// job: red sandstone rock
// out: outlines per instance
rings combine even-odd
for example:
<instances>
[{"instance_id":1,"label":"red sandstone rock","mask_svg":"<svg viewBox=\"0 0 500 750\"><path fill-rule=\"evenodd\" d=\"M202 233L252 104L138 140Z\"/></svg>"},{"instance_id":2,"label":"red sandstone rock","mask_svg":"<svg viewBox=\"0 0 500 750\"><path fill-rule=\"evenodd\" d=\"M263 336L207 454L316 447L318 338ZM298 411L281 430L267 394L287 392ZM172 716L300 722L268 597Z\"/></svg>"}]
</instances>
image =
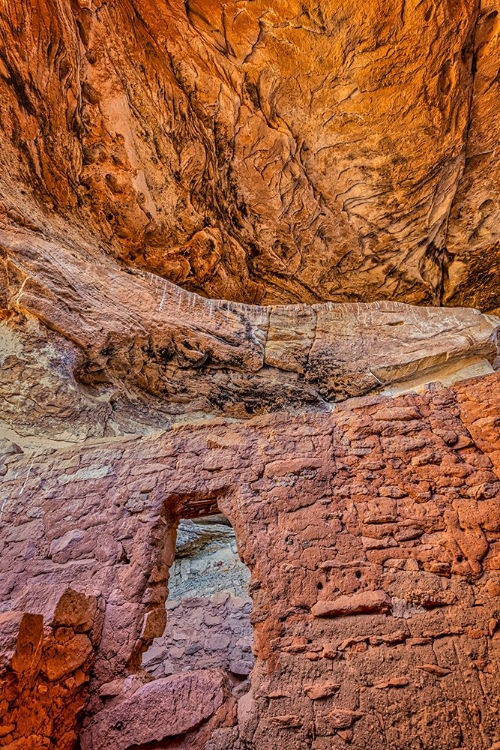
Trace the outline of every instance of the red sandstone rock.
<instances>
[{"instance_id":1,"label":"red sandstone rock","mask_svg":"<svg viewBox=\"0 0 500 750\"><path fill-rule=\"evenodd\" d=\"M337 730L346 729L352 726L355 722L363 717L363 713L347 710L335 709L326 716L331 723L332 729Z\"/></svg>"},{"instance_id":2,"label":"red sandstone rock","mask_svg":"<svg viewBox=\"0 0 500 750\"><path fill-rule=\"evenodd\" d=\"M204 670L175 675L147 683L141 687L128 698L101 712L99 723L82 732L81 741L82 750L125 750L129 747L162 740L189 732L208 719L221 707L228 694L226 679L222 671L214 670Z\"/></svg>"},{"instance_id":3,"label":"red sandstone rock","mask_svg":"<svg viewBox=\"0 0 500 750\"><path fill-rule=\"evenodd\" d=\"M72 3L68 0L21 1L4 4L1 17L0 115L3 155L0 165L2 211L6 224L30 226L45 234L74 235L81 225L90 227L96 240L121 259L213 297L268 303L393 299L423 304L473 304L486 309L499 308L497 265L498 172L494 156L498 143L496 75L498 58L497 2L405 5L389 0L382 7L367 0L341 9L327 0L318 5L221 2L140 0Z\"/></svg>"},{"instance_id":4,"label":"red sandstone rock","mask_svg":"<svg viewBox=\"0 0 500 750\"><path fill-rule=\"evenodd\" d=\"M366 591L361 593L347 596L343 596L331 601L318 601L311 609L311 613L316 617L334 617L369 613L388 612L391 606L391 601L388 595L383 591Z\"/></svg>"},{"instance_id":5,"label":"red sandstone rock","mask_svg":"<svg viewBox=\"0 0 500 750\"><path fill-rule=\"evenodd\" d=\"M180 428L151 438L117 439L31 457L9 452L2 487L2 599L12 611L42 614L48 607L56 613L58 600L43 583L73 580L105 604L103 634L95 642L95 665L83 736L107 737L109 722L129 721L134 696L156 689L138 669L140 652L149 644L140 640L149 613L163 610L168 568L172 561L171 523L176 517L199 513L200 502L216 502L234 523L243 559L252 570L256 661L251 690L241 701L239 739L260 750L272 750L284 743L298 750L311 746L311 728L324 749L341 740L375 748L400 747L415 731L426 747L446 750L461 744L473 750L485 750L498 741L498 628L491 626L497 621L500 557L498 548L500 478L497 463L497 432L480 431L481 420L498 420L498 374L446 387L435 386L394 399L378 397L347 402L329 415L263 417L244 424L228 422ZM392 607L377 599L384 611L311 618L320 590L325 602L371 600L375 592L386 592ZM73 629L68 642L90 628L97 615L95 598L79 608L73 603L51 617L57 629ZM201 724L204 742L237 742L225 702ZM50 557L50 544L76 528L88 533L93 546L74 547L72 560L61 564ZM4 726L16 725L11 741L29 746L34 735L32 719L18 725L15 702L2 719ZM107 533L122 547L123 555L103 557L100 539ZM70 737L79 714L66 703L62 715ZM340 688L312 701L306 691L326 683ZM40 692L27 705L44 715L47 698ZM438 435L444 428L460 438L451 446ZM410 524L423 533L409 537L399 532ZM389 420L390 406L411 418ZM202 736L190 731L185 743L201 742ZM51 702L59 686L46 682ZM44 684L37 665L34 684ZM375 549L363 543L368 538L380 543ZM26 541L35 540L27 558ZM360 439L370 446L359 453ZM296 458L282 460L284 450Z\"/></svg>"},{"instance_id":6,"label":"red sandstone rock","mask_svg":"<svg viewBox=\"0 0 500 750\"><path fill-rule=\"evenodd\" d=\"M304 686L304 691L311 700L320 700L334 695L339 689L340 685L333 683L323 682L319 682Z\"/></svg>"},{"instance_id":7,"label":"red sandstone rock","mask_svg":"<svg viewBox=\"0 0 500 750\"><path fill-rule=\"evenodd\" d=\"M374 683L374 687L381 689L390 688L400 688L405 687L409 685L409 680L404 677L391 677L390 679L381 681Z\"/></svg>"},{"instance_id":8,"label":"red sandstone rock","mask_svg":"<svg viewBox=\"0 0 500 750\"><path fill-rule=\"evenodd\" d=\"M88 699L89 675L95 658L95 647L100 639L100 624L96 599L62 586L42 587L37 601L37 592L33 590L31 606L24 602L27 612L16 611L6 612L0 616L0 650L2 655L0 666L0 746L20 750L25 748L42 749L53 747L69 750L75 746L82 714ZM30 610L37 610L37 614L30 614Z\"/></svg>"},{"instance_id":9,"label":"red sandstone rock","mask_svg":"<svg viewBox=\"0 0 500 750\"><path fill-rule=\"evenodd\" d=\"M73 750L78 740L90 750L162 744L187 750L340 750L348 746L378 750L493 750L499 745L500 425L497 375L386 399L379 391L421 387L423 380L455 379L461 368L484 375L495 358L498 320L470 309L414 308L400 302L498 309L498 56L500 40L497 2L293 3L132 0L6 0L0 10L0 746L15 750ZM221 672L203 671L152 682L140 668L141 654L164 629L169 565L173 562L177 520L224 510L236 529L242 557L251 569L256 658L251 690L237 702ZM280 413L245 423L232 421L274 411ZM221 651L228 639L218 634L210 644ZM199 422L169 431L174 422ZM209 421L217 413L233 419Z\"/></svg>"}]
</instances>

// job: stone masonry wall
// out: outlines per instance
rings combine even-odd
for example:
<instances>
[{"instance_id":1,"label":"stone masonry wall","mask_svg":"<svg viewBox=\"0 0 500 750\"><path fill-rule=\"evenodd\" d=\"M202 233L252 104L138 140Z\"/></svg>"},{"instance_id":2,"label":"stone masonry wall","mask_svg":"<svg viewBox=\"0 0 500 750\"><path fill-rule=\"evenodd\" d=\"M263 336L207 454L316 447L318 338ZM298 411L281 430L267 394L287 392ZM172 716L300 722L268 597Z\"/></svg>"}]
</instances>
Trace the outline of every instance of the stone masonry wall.
<instances>
[{"instance_id":1,"label":"stone masonry wall","mask_svg":"<svg viewBox=\"0 0 500 750\"><path fill-rule=\"evenodd\" d=\"M177 429L154 438L120 439L34 457L12 453L6 456L2 492L1 600L3 613L40 613L49 588L64 586L103 602L102 636L93 645L94 670L81 738L82 750L117 750L158 744L176 736L177 747L259 750L336 750L343 747L404 750L491 750L499 744L500 542L500 375L496 374L445 388L435 384L420 394L351 400L329 415L263 417L242 425L219 422ZM176 521L218 511L229 517L237 535L240 554L251 572L256 660L249 692L236 703L218 670L205 670L149 681L139 666L141 652L163 631L168 568L173 560ZM18 725L4 678L0 686L1 721L18 747L28 747L25 724ZM40 727L33 747L58 747L59 738ZM69 706L65 732L78 727L78 711Z\"/></svg>"},{"instance_id":2,"label":"stone masonry wall","mask_svg":"<svg viewBox=\"0 0 500 750\"><path fill-rule=\"evenodd\" d=\"M155 677L161 677L194 669L222 668L236 678L244 679L250 674L254 661L252 650L253 635L250 621L251 601L248 597L236 597L226 592L220 592L210 598L200 597L167 602L167 627L162 637L155 640L153 645L145 655L143 662L144 668Z\"/></svg>"},{"instance_id":3,"label":"stone masonry wall","mask_svg":"<svg viewBox=\"0 0 500 750\"><path fill-rule=\"evenodd\" d=\"M230 673L230 679L236 683L246 678L252 670L254 659L252 652L253 632L250 617L252 602L248 592L250 573L238 556L235 534L225 518L219 515L197 520L181 520L178 528L175 561L170 571L166 629L162 636L154 640L153 645L143 656L143 667L155 677L163 677L175 673L208 668L221 668Z\"/></svg>"}]
</instances>

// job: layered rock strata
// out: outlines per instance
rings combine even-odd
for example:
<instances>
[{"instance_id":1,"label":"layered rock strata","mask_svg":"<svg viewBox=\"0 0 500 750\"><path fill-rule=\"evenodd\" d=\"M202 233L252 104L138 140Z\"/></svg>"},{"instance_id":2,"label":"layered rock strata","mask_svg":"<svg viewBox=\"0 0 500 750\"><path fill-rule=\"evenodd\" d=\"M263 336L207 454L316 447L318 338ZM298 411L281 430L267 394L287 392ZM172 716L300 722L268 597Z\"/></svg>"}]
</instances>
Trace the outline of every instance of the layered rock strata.
<instances>
[{"instance_id":1,"label":"layered rock strata","mask_svg":"<svg viewBox=\"0 0 500 750\"><path fill-rule=\"evenodd\" d=\"M45 421L56 438L67 428L69 410L77 433L97 431L88 425L97 419L111 423L107 434L136 431L141 419L160 426L183 415L203 417L220 412L237 418L279 409L328 410L332 402L361 395L418 375L431 376L433 369L469 358L494 360L498 318L467 309L418 308L393 302L333 305L255 307L204 298L187 292L154 275L127 271L88 244L56 244L24 229L13 233L0 230L0 289L4 299L6 358L16 381L20 368L11 358L22 345L16 335L47 351L42 369L35 360L22 367L24 377L36 383L41 374L47 384L38 420ZM27 331L26 318L38 321L53 333L47 342L47 332ZM11 421L22 422L22 399L17 400ZM17 387L6 374L4 381L7 392ZM120 421L120 411L124 403L134 405ZM54 386L62 393L58 399L49 399Z\"/></svg>"},{"instance_id":2,"label":"layered rock strata","mask_svg":"<svg viewBox=\"0 0 500 750\"><path fill-rule=\"evenodd\" d=\"M245 0L2 0L0 18L0 747L17 750L182 750L340 750L347 747L404 750L499 750L500 428L497 330L499 313L498 0L394 0L352 3ZM167 587L179 520L224 512L236 530L240 555L251 572L255 658L250 691L235 686L230 663L180 664L154 681L140 665L145 651L165 632Z\"/></svg>"},{"instance_id":3,"label":"layered rock strata","mask_svg":"<svg viewBox=\"0 0 500 750\"><path fill-rule=\"evenodd\" d=\"M4 456L6 471L2 487L2 607L16 623L44 612L49 592L72 589L82 597L95 597L104 611L101 634L93 648L94 668L87 711L80 740L84 750L124 749L177 736L178 746L217 748L342 748L346 745L377 748L488 749L498 744L498 666L500 579L500 444L498 394L499 374L444 387L438 385L393 399L380 396L348 401L331 414L263 417L244 424L217 423L179 428L163 435L105 441L28 458L12 451ZM140 654L164 628L168 569L173 560L175 529L179 517L196 517L221 510L233 522L241 556L251 571L256 658L251 691L236 703L220 673L211 671L168 677L151 683L139 668ZM10 730L0 744L26 747L25 723L18 727L5 676L2 682L3 725ZM42 669L36 674L33 711L43 711L44 686L53 690L51 675ZM35 748L60 741L41 726L33 742ZM195 705L189 721L183 709ZM76 729L78 710L70 711Z\"/></svg>"}]
</instances>

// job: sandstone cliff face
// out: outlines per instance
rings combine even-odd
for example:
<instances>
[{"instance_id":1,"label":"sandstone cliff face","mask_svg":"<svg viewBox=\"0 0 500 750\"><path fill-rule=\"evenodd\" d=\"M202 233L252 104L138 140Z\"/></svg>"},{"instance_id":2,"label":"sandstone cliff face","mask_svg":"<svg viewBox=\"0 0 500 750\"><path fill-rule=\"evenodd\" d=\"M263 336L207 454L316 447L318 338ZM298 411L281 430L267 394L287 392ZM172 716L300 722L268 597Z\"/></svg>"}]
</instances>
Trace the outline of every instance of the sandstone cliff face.
<instances>
[{"instance_id":1,"label":"sandstone cliff face","mask_svg":"<svg viewBox=\"0 0 500 750\"><path fill-rule=\"evenodd\" d=\"M481 304L488 308L498 307L498 298L493 290L498 284L499 262L498 227L498 204L495 197L498 180L498 166L496 155L499 138L499 128L498 119L492 115L498 108L500 94L497 81L500 46L498 13L499 9L497 3L481 3L475 34L476 55L474 83L471 102L470 123L465 154L465 169L459 184L449 218L447 244L450 260L444 298L447 304L459 304L467 299L467 305ZM476 277L476 283L470 288L466 278ZM491 290L484 294L480 289ZM494 259L490 266L488 258Z\"/></svg>"},{"instance_id":2,"label":"sandstone cliff face","mask_svg":"<svg viewBox=\"0 0 500 750\"><path fill-rule=\"evenodd\" d=\"M499 318L498 98L499 28L497 0L394 0L358 3L185 0L2 0L0 15L0 746L14 750L174 750L343 750L348 747L400 750L499 750L500 438L498 334ZM248 683L235 687L234 675L247 675L251 659L234 671L231 659L194 670L189 659L154 680L141 666L142 656L165 629L167 588L179 521L223 512L234 525L240 557L251 571L255 664ZM183 618L180 606L166 636Z\"/></svg>"},{"instance_id":3,"label":"sandstone cliff face","mask_svg":"<svg viewBox=\"0 0 500 750\"><path fill-rule=\"evenodd\" d=\"M497 107L498 11L495 1L421 2L303 3L123 0L22 0L3 3L0 13L0 112L3 211L13 219L42 228L29 206L31 200L77 225L92 226L96 240L128 264L142 267L207 296L259 303L395 300L425 304L472 304L486 310L498 307Z\"/></svg>"}]
</instances>

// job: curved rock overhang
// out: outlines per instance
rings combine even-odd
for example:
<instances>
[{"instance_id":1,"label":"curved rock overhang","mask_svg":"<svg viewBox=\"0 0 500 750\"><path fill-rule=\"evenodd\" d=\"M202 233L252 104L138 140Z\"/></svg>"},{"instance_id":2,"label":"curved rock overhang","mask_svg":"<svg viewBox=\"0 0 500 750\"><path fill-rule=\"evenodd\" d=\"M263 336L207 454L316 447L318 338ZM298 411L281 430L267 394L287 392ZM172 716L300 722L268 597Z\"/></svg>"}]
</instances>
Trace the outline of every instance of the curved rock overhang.
<instances>
[{"instance_id":1,"label":"curved rock overhang","mask_svg":"<svg viewBox=\"0 0 500 750\"><path fill-rule=\"evenodd\" d=\"M92 230L100 244L128 265L140 267L208 297L263 304L376 301L385 299L424 305L463 305L491 311L499 307L498 106L499 23L496 2L462 0L442 3L363 2L340 8L336 2L299 3L139 0L41 0L33 2L6 0L0 9L0 128L2 135L0 198L4 209L33 224L32 200L54 221L54 213Z\"/></svg>"},{"instance_id":2,"label":"curved rock overhang","mask_svg":"<svg viewBox=\"0 0 500 750\"><path fill-rule=\"evenodd\" d=\"M431 377L436 368L472 358L494 360L499 319L468 309L419 308L394 302L358 303L259 307L200 297L151 274L124 269L103 254L75 244L66 248L35 233L19 229L0 232L4 277L5 314L29 314L76 346L78 356L77 375L86 384L98 384L104 380L155 395L174 412L209 415L219 413L240 417L286 408L326 410L334 402L376 391L391 384L418 376Z\"/></svg>"},{"instance_id":3,"label":"curved rock overhang","mask_svg":"<svg viewBox=\"0 0 500 750\"><path fill-rule=\"evenodd\" d=\"M493 750L498 743L499 462L498 374L492 373L500 307L498 222L498 11L494 2L358 3L340 10L336 4L138 0L4 0L0 7L0 559L0 745L14 750L71 749L79 738L83 750L130 749L186 740L186 747L232 750L241 741L254 750L361 747L418 748ZM151 682L140 668L140 654L162 629L177 519L219 510L227 514L236 529L241 556L251 570L257 662L250 692L236 704L223 673L209 671Z\"/></svg>"}]
</instances>

